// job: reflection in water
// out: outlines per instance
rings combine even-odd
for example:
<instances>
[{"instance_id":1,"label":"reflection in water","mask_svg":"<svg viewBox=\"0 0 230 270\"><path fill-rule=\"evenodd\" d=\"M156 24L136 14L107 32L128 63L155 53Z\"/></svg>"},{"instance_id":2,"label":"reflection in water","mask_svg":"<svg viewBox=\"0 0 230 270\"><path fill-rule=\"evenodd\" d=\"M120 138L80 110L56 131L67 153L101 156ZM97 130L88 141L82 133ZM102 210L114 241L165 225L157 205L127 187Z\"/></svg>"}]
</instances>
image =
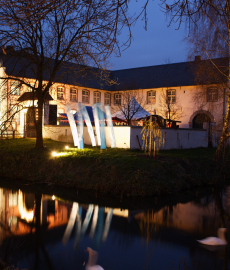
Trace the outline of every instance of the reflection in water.
<instances>
[{"instance_id":1,"label":"reflection in water","mask_svg":"<svg viewBox=\"0 0 230 270\"><path fill-rule=\"evenodd\" d=\"M73 203L73 205L71 213L67 227L65 233L63 237L63 240L62 240L64 244L68 244L67 243L70 237L70 235L72 231L76 218L79 207L78 203Z\"/></svg>"},{"instance_id":2,"label":"reflection in water","mask_svg":"<svg viewBox=\"0 0 230 270\"><path fill-rule=\"evenodd\" d=\"M106 218L104 230L102 238L103 241L106 241L109 230L111 224L113 213L113 209L111 208L109 208L108 213Z\"/></svg>"},{"instance_id":3,"label":"reflection in water","mask_svg":"<svg viewBox=\"0 0 230 270\"><path fill-rule=\"evenodd\" d=\"M18 195L18 205L19 211L21 218L22 219L27 220L25 221L30 222L32 221L34 217L34 212L32 208L32 210L28 210L25 205L25 196L24 198L23 194L21 190L19 190Z\"/></svg>"},{"instance_id":4,"label":"reflection in water","mask_svg":"<svg viewBox=\"0 0 230 270\"><path fill-rule=\"evenodd\" d=\"M95 233L95 229L97 225L98 219L98 208L97 204L94 208L94 204L90 204L87 210L83 225L82 224L82 209L83 208L79 207L78 203L73 203L73 205L71 213L66 230L63 237L63 243L66 245L69 239L74 226L76 220L76 232L74 244L74 248L78 247L80 241L84 236L89 225L92 215L92 214L94 210L93 221L91 226L90 237L93 238ZM106 240L109 230L112 218L113 213L113 209L109 208L107 216L105 223L105 226L103 236L103 241L107 241ZM100 235L100 230L96 233Z\"/></svg>"},{"instance_id":5,"label":"reflection in water","mask_svg":"<svg viewBox=\"0 0 230 270\"><path fill-rule=\"evenodd\" d=\"M93 238L94 236L95 231L97 223L98 218L98 214L99 208L97 204L94 209L94 213L91 227L90 234L90 238Z\"/></svg>"},{"instance_id":6,"label":"reflection in water","mask_svg":"<svg viewBox=\"0 0 230 270\"><path fill-rule=\"evenodd\" d=\"M225 226L230 232L230 187L224 192L214 192L213 194L190 202L160 207L155 206L151 209L144 211L102 207L94 204L88 205L58 200L55 196L37 195L24 193L20 190L14 191L0 188L0 256L6 261L13 262L23 268L40 269L84 269L83 264L86 259L83 251L88 246L100 252L99 262L106 270L121 269L162 269L179 268L179 263L185 259L185 265L190 269L229 269L230 252L228 247L212 251L205 249L197 243L195 239L202 239L211 235L215 236L218 228ZM227 239L229 243L229 234ZM13 245L15 250L11 249Z\"/></svg>"}]
</instances>

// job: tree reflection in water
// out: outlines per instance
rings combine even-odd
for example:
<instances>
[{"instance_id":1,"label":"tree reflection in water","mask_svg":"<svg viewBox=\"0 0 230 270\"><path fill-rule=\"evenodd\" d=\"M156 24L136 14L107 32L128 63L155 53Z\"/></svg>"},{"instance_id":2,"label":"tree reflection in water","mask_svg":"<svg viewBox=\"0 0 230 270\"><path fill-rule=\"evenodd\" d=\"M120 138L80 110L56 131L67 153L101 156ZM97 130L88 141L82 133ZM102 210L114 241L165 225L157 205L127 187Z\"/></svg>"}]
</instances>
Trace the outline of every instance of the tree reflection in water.
<instances>
[{"instance_id":1,"label":"tree reflection in water","mask_svg":"<svg viewBox=\"0 0 230 270\"><path fill-rule=\"evenodd\" d=\"M46 250L44 246L44 244L42 240L41 227L41 198L42 198L41 194L35 194L35 204L36 202L35 209L35 250L35 255L36 253L35 262L35 269L39 269L40 259L40 250L44 256L45 259L49 269L52 270L54 269L50 260L49 255Z\"/></svg>"},{"instance_id":2,"label":"tree reflection in water","mask_svg":"<svg viewBox=\"0 0 230 270\"><path fill-rule=\"evenodd\" d=\"M83 250L88 246L100 252L100 257L104 260L101 264L106 269L116 269L123 270L132 267L140 269L171 269L197 269L230 269L228 264L230 256L228 247L214 251L210 251L197 244L195 239L201 239L211 235L215 236L218 227L223 226L230 228L229 224L230 198L230 188L228 195L215 191L208 197L197 198L196 201L179 203L172 205L157 204L151 209L143 211L138 209L132 211L101 207L92 204L88 205L71 202L62 201L50 196L38 194L25 195L20 191L13 192L8 190L0 189L0 205L1 221L0 219L1 257L8 263L22 261L21 266L36 269L63 269L66 264L68 269L83 269L82 263L86 260ZM111 254L116 254L115 259ZM127 258L125 264L123 258Z\"/></svg>"}]
</instances>

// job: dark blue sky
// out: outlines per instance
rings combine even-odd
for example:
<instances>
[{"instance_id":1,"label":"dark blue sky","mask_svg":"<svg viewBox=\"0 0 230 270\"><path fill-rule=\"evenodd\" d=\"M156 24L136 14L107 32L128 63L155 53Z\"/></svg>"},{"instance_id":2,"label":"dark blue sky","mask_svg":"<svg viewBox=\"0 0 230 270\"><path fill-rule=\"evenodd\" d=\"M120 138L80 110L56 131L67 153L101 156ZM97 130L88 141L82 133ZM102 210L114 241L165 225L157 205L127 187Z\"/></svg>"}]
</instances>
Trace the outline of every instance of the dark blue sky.
<instances>
[{"instance_id":1,"label":"dark blue sky","mask_svg":"<svg viewBox=\"0 0 230 270\"><path fill-rule=\"evenodd\" d=\"M164 13L160 11L159 0L150 0L147 11L148 20L147 31L144 30L144 21L139 20L132 29L133 40L130 47L121 53L121 57L112 56L110 60L111 65L110 69L114 70L156 65L171 63L182 62L187 61L187 45L183 40L186 36L185 26L182 26L179 30L175 30L178 25L173 24L169 27L167 27L169 21L166 17ZM143 4L143 0L136 1L132 0L130 6L130 10L131 14L138 12ZM119 39L122 44L127 38L127 31L123 31Z\"/></svg>"}]
</instances>

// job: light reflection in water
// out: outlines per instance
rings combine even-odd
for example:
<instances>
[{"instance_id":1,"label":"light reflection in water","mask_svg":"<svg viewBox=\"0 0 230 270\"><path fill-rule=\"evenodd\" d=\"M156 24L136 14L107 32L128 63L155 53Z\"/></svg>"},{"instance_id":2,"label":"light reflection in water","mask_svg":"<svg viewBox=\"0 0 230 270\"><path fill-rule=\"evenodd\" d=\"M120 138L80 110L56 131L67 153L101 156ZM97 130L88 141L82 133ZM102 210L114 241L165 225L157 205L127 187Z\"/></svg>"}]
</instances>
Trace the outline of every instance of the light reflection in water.
<instances>
[{"instance_id":1,"label":"light reflection in water","mask_svg":"<svg viewBox=\"0 0 230 270\"><path fill-rule=\"evenodd\" d=\"M32 194L25 194L21 190L15 191L0 188L0 201L1 225L0 229L1 247L5 247L8 238L14 235L22 235L31 237L36 236L39 253L35 253L34 249L28 247L27 253L18 253L13 257L20 262L21 267L32 267L35 258L39 258L39 269L50 269L51 264L56 269L65 269L62 264L67 264L66 269L83 269L82 264L87 259L82 252L88 245L100 252L99 263L106 269L135 269L153 269L153 265L157 269L169 269L172 264L178 267L180 261L186 258L186 265L190 269L224 269L230 269L229 263L230 257L229 249L223 248L213 251L207 250L196 243L196 239L200 239L210 236L216 236L217 228L225 226L230 231L229 221L230 211L230 188L224 193L214 192L213 194L191 202L179 203L172 205L155 206L151 209L143 211L103 207L92 204L88 205L58 200L55 196L41 195L36 197ZM36 205L42 208L36 212ZM71 267L72 263L79 267ZM115 254L116 260L111 254ZM51 236L56 232L55 237Z\"/></svg>"},{"instance_id":2,"label":"light reflection in water","mask_svg":"<svg viewBox=\"0 0 230 270\"><path fill-rule=\"evenodd\" d=\"M25 202L24 198L25 199L21 190L19 190L18 193L18 203L19 213L21 217L21 219L25 219L27 222L31 222L33 220L34 216L34 211L32 210L27 210L26 205L25 207Z\"/></svg>"}]
</instances>

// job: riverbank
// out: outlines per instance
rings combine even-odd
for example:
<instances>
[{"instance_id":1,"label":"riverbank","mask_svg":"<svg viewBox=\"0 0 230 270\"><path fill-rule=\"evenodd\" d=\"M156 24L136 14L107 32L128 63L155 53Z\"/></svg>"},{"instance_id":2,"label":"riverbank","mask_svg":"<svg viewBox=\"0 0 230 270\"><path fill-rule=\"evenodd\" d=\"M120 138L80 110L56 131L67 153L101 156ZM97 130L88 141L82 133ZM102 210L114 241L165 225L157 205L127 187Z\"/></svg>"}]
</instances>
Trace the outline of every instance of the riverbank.
<instances>
[{"instance_id":1,"label":"riverbank","mask_svg":"<svg viewBox=\"0 0 230 270\"><path fill-rule=\"evenodd\" d=\"M76 193L80 190L87 190L99 194L104 194L118 197L149 196L155 196L171 194L191 189L195 187L223 185L230 183L230 159L227 154L225 161L222 165L217 167L216 163L214 159L215 149L206 149L202 148L198 149L180 150L160 151L155 158L150 158L145 152L122 149L109 149L101 151L100 148L87 147L83 150L79 150L70 145L68 150L65 149L66 144L61 142L57 142L50 140L44 140L45 149L39 150L35 149L35 139L11 139L9 140L0 140L0 174L2 179L6 178L14 183L30 185L43 185L57 187L66 187L75 189ZM55 151L55 156L51 155Z\"/></svg>"}]
</instances>

